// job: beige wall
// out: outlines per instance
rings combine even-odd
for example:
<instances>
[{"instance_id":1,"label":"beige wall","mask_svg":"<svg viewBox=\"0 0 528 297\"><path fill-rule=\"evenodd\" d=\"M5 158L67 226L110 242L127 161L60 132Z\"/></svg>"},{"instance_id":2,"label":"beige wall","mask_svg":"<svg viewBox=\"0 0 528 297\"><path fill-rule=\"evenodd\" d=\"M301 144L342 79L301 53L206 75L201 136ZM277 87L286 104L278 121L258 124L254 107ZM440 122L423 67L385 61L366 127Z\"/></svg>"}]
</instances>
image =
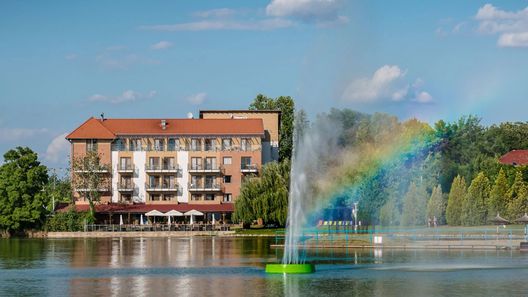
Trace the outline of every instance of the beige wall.
<instances>
[{"instance_id":1,"label":"beige wall","mask_svg":"<svg viewBox=\"0 0 528 297\"><path fill-rule=\"evenodd\" d=\"M265 141L278 142L280 137L279 132L280 123L279 122L279 112L255 112L233 111L227 111L223 112L219 111L201 111L202 118L207 119L229 119L233 117L244 117L250 119L263 119L264 130L267 131Z\"/></svg>"}]
</instances>

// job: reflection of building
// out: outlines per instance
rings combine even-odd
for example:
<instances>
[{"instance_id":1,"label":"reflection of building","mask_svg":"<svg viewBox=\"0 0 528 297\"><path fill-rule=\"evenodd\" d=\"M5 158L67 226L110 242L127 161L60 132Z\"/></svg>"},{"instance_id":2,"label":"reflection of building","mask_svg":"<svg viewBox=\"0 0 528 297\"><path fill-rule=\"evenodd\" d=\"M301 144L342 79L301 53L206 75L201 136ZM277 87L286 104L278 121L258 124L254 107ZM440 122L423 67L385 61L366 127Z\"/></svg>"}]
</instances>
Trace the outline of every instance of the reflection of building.
<instances>
[{"instance_id":1,"label":"reflection of building","mask_svg":"<svg viewBox=\"0 0 528 297\"><path fill-rule=\"evenodd\" d=\"M199 210L209 208L204 205L217 205L214 209L221 213L232 212L233 208L232 203L238 196L243 178L248 175L259 174L262 164L278 159L278 148L280 112L276 111L200 111L200 119L120 119L90 118L66 137L71 142L71 158L83 157L88 151L97 152L104 169L97 173L104 179L109 181L107 186L99 188L101 204L121 204L120 212L126 212L126 205L141 204L145 205L141 210L147 210L170 205L177 210L180 204L192 204L194 209ZM73 193L77 203L81 208L86 208L82 193L93 189L76 188ZM72 170L72 174L76 175L76 170Z\"/></svg>"}]
</instances>

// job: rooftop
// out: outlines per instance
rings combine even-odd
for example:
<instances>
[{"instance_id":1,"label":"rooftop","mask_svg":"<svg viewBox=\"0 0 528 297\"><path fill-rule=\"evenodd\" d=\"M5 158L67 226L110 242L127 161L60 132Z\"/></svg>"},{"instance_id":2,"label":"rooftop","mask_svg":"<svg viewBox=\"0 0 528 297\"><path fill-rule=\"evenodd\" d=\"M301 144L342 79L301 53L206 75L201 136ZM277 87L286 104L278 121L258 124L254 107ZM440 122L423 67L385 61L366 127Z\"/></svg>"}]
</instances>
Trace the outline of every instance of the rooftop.
<instances>
[{"instance_id":1,"label":"rooftop","mask_svg":"<svg viewBox=\"0 0 528 297\"><path fill-rule=\"evenodd\" d=\"M513 150L500 157L499 162L503 164L514 165L514 166L519 165L527 165L528 163L528 150Z\"/></svg>"},{"instance_id":2,"label":"rooftop","mask_svg":"<svg viewBox=\"0 0 528 297\"><path fill-rule=\"evenodd\" d=\"M118 136L135 135L233 135L259 136L264 135L263 123L262 119L103 119L98 119L91 117L72 132L65 139L114 139ZM164 129L161 122L165 122L165 127Z\"/></svg>"}]
</instances>

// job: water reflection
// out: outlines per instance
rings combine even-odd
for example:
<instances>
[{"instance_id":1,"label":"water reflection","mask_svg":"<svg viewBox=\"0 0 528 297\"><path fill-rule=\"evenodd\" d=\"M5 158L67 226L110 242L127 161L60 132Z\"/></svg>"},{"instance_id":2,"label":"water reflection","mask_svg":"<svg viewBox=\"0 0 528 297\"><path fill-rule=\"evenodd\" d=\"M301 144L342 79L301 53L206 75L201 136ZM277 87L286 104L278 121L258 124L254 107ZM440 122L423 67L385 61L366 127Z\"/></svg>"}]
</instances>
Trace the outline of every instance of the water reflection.
<instances>
[{"instance_id":1,"label":"water reflection","mask_svg":"<svg viewBox=\"0 0 528 297\"><path fill-rule=\"evenodd\" d=\"M157 296L161 295L192 296L364 296L452 296L456 295L471 296L491 295L496 296L524 296L528 286L524 279L528 272L528 255L515 251L481 251L459 250L412 251L357 249L307 250L308 257L318 263L316 273L312 275L266 275L263 271L264 264L281 258L281 252L270 248L273 239L252 238L193 237L189 238L120 238L41 240L20 239L0 240L0 296L24 295L31 296Z\"/></svg>"}]
</instances>

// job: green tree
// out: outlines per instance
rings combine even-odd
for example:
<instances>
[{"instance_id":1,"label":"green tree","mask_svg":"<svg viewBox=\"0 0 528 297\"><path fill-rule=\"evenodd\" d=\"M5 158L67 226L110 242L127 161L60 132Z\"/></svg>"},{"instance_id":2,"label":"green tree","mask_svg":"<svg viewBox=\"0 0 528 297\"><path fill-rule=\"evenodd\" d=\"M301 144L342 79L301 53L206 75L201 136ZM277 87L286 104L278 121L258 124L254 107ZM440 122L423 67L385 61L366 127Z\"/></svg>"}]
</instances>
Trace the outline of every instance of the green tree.
<instances>
[{"instance_id":1,"label":"green tree","mask_svg":"<svg viewBox=\"0 0 528 297\"><path fill-rule=\"evenodd\" d=\"M426 216L427 200L428 194L423 186L418 186L412 181L404 198L403 205L402 216L402 220L401 224L405 226L414 226L425 225L426 221Z\"/></svg>"},{"instance_id":2,"label":"green tree","mask_svg":"<svg viewBox=\"0 0 528 297\"><path fill-rule=\"evenodd\" d=\"M399 225L401 220L401 212L399 208L399 202L394 198L389 198L389 200L384 204L380 210L380 221L381 225L386 226L392 226Z\"/></svg>"},{"instance_id":3,"label":"green tree","mask_svg":"<svg viewBox=\"0 0 528 297\"><path fill-rule=\"evenodd\" d=\"M42 191L48 180L47 168L39 163L37 154L27 147L17 147L16 149L10 150L4 154L4 163L0 168L0 228L10 233L23 231L28 229L40 227L43 224L47 211L45 207L49 204L48 198Z\"/></svg>"},{"instance_id":4,"label":"green tree","mask_svg":"<svg viewBox=\"0 0 528 297\"><path fill-rule=\"evenodd\" d=\"M521 171L517 171L514 181L510 189L507 194L507 211L506 215L510 220L514 220L518 218L528 211L527 209L528 197L528 190L523 178Z\"/></svg>"},{"instance_id":5,"label":"green tree","mask_svg":"<svg viewBox=\"0 0 528 297\"><path fill-rule=\"evenodd\" d=\"M288 161L282 162L272 162L263 166L261 177L252 177L246 178L241 187L241 192L235 203L235 210L233 216L234 221L242 222L248 224L260 218L266 223L275 223L284 227L287 218L288 198L288 193L290 174L290 165Z\"/></svg>"},{"instance_id":6,"label":"green tree","mask_svg":"<svg viewBox=\"0 0 528 297\"><path fill-rule=\"evenodd\" d=\"M280 110L281 112L280 134L279 145L279 162L287 159L291 159L293 146L293 139L295 106L293 98L289 96L281 96L274 99L261 94L258 94L249 107L250 110Z\"/></svg>"},{"instance_id":7,"label":"green tree","mask_svg":"<svg viewBox=\"0 0 528 297\"><path fill-rule=\"evenodd\" d=\"M438 225L446 224L445 223L446 202L440 185L436 185L438 186L434 187L430 198L428 202L427 209L427 217L432 219L436 217Z\"/></svg>"},{"instance_id":8,"label":"green tree","mask_svg":"<svg viewBox=\"0 0 528 297\"><path fill-rule=\"evenodd\" d=\"M448 225L454 226L461 225L462 209L466 194L466 183L464 178L459 175L455 177L452 183L450 192L449 193L447 206L446 211L446 220Z\"/></svg>"},{"instance_id":9,"label":"green tree","mask_svg":"<svg viewBox=\"0 0 528 297\"><path fill-rule=\"evenodd\" d=\"M501 213L504 215L506 214L505 210L507 209L507 197L509 189L509 185L504 170L501 168L496 178L491 190L487 204L488 212L488 217L493 217L497 215L497 213Z\"/></svg>"},{"instance_id":10,"label":"green tree","mask_svg":"<svg viewBox=\"0 0 528 297\"><path fill-rule=\"evenodd\" d=\"M461 220L463 225L472 226L483 225L486 223L487 215L487 207L486 202L489 200L490 186L489 180L482 171L473 179L470 185L467 192L462 209L462 215Z\"/></svg>"}]
</instances>

